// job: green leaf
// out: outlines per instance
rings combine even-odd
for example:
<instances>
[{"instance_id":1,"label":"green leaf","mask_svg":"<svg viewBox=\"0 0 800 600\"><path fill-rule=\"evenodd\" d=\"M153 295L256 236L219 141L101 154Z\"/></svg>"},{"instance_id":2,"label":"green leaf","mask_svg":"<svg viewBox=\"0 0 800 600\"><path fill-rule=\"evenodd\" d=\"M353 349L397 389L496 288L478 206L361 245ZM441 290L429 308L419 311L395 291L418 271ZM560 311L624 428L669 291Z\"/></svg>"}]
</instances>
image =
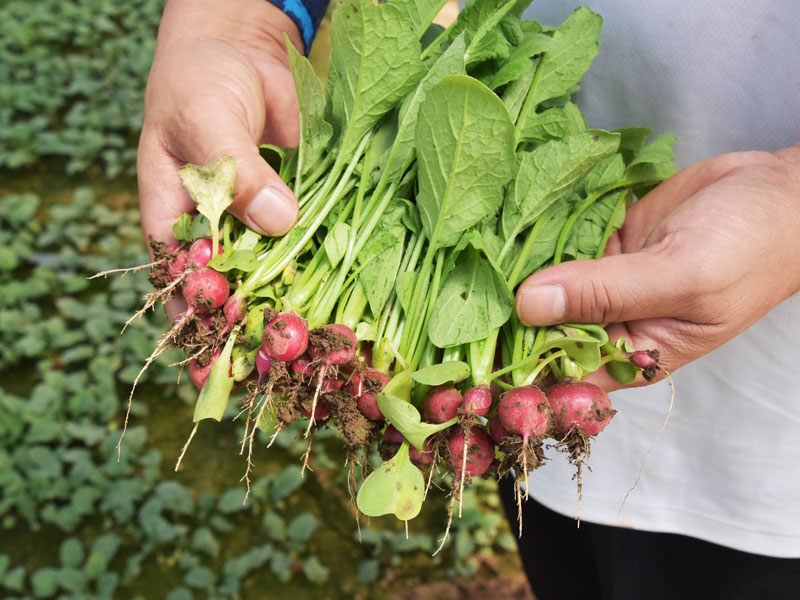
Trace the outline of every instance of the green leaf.
<instances>
[{"instance_id":1,"label":"green leaf","mask_svg":"<svg viewBox=\"0 0 800 600\"><path fill-rule=\"evenodd\" d=\"M450 382L457 383L464 380L469 377L471 371L468 364L460 361L448 361L443 363L428 366L409 374L412 379L424 385L435 386Z\"/></svg>"},{"instance_id":2,"label":"green leaf","mask_svg":"<svg viewBox=\"0 0 800 600\"><path fill-rule=\"evenodd\" d=\"M220 497L217 506L217 510L224 514L230 514L243 511L247 509L247 505L245 504L246 490L242 487L237 487L226 490Z\"/></svg>"},{"instance_id":3,"label":"green leaf","mask_svg":"<svg viewBox=\"0 0 800 600\"><path fill-rule=\"evenodd\" d=\"M528 33L520 45L514 49L503 63L499 70L494 71L484 82L490 89L496 89L522 77L530 71L532 66L531 58L548 50L553 44L552 37L539 33Z\"/></svg>"},{"instance_id":4,"label":"green leaf","mask_svg":"<svg viewBox=\"0 0 800 600\"><path fill-rule=\"evenodd\" d=\"M302 513L292 519L289 523L286 532L290 540L304 542L310 539L317 525L317 519L312 513Z\"/></svg>"},{"instance_id":5,"label":"green leaf","mask_svg":"<svg viewBox=\"0 0 800 600\"><path fill-rule=\"evenodd\" d=\"M346 0L337 7L332 16L330 67L326 88L331 114L338 129L344 132L339 151L340 155L349 159L365 134L418 83L425 72L420 58L421 46L413 26L408 26L402 12L395 6L388 4L377 4L371 0Z\"/></svg>"},{"instance_id":6,"label":"green leaf","mask_svg":"<svg viewBox=\"0 0 800 600\"><path fill-rule=\"evenodd\" d=\"M221 353L210 370L208 378L200 392L195 407L193 421L196 423L203 419L212 418L219 422L222 418L228 403L234 380L230 373L230 363L232 351L238 336L237 330L228 339Z\"/></svg>"},{"instance_id":7,"label":"green leaf","mask_svg":"<svg viewBox=\"0 0 800 600\"><path fill-rule=\"evenodd\" d=\"M513 238L530 225L550 206L570 193L574 185L580 181L598 161L614 153L618 147L619 135L597 130L590 130L571 135L559 140L553 140L536 147L533 151L523 153L512 193L504 205L502 224L506 239Z\"/></svg>"},{"instance_id":8,"label":"green leaf","mask_svg":"<svg viewBox=\"0 0 800 600\"><path fill-rule=\"evenodd\" d=\"M222 253L216 255L209 261L208 266L220 272L226 272L235 269L244 272L249 272L253 270L258 266L257 257L254 251L249 249L245 250L237 250L227 246Z\"/></svg>"},{"instance_id":9,"label":"green leaf","mask_svg":"<svg viewBox=\"0 0 800 600\"><path fill-rule=\"evenodd\" d=\"M198 212L207 218L211 227L212 248L218 248L219 240L219 228L220 220L224 212L232 203L234 198L233 193L237 161L229 155L224 155L215 162L204 166L188 164L178 169L178 174L186 190L197 205Z\"/></svg>"},{"instance_id":10,"label":"green leaf","mask_svg":"<svg viewBox=\"0 0 800 600\"><path fill-rule=\"evenodd\" d=\"M350 235L350 226L343 222L337 222L325 237L323 244L332 268L336 266L346 254Z\"/></svg>"},{"instance_id":11,"label":"green leaf","mask_svg":"<svg viewBox=\"0 0 800 600\"><path fill-rule=\"evenodd\" d=\"M303 571L309 581L314 584L321 585L328 581L330 574L330 570L322 564L318 557L312 556L303 561Z\"/></svg>"},{"instance_id":12,"label":"green leaf","mask_svg":"<svg viewBox=\"0 0 800 600\"><path fill-rule=\"evenodd\" d=\"M448 0L387 0L387 3L396 6L403 15L404 21L413 25L413 29L417 36L421 38L424 33L445 4Z\"/></svg>"},{"instance_id":13,"label":"green leaf","mask_svg":"<svg viewBox=\"0 0 800 600\"><path fill-rule=\"evenodd\" d=\"M503 188L512 176L514 129L505 106L496 95L477 80L464 76L447 76L431 90L420 108L415 137L418 156L419 191L417 200L424 229L428 237L431 250L455 244L464 231L494 214L502 203Z\"/></svg>"},{"instance_id":14,"label":"green leaf","mask_svg":"<svg viewBox=\"0 0 800 600\"><path fill-rule=\"evenodd\" d=\"M609 374L614 380L623 385L628 385L633 383L636 379L639 369L634 365L628 362L612 361L606 364L606 369Z\"/></svg>"},{"instance_id":15,"label":"green leaf","mask_svg":"<svg viewBox=\"0 0 800 600\"><path fill-rule=\"evenodd\" d=\"M404 441L395 456L381 465L368 476L359 489L357 496L357 505L360 511L368 516L379 516L393 513L399 520L408 520L414 518L420 511L424 495L425 483L422 472L410 462L408 441Z\"/></svg>"},{"instance_id":16,"label":"green leaf","mask_svg":"<svg viewBox=\"0 0 800 600\"><path fill-rule=\"evenodd\" d=\"M388 180L401 176L403 168L407 165L415 153L414 140L416 126L420 107L433 86L437 84L444 78L451 75L464 74L466 67L465 55L466 51L466 45L462 35L454 40L450 47L439 58L425 75L413 92L404 101L400 108L398 129L393 145L386 163L382 177Z\"/></svg>"},{"instance_id":17,"label":"green leaf","mask_svg":"<svg viewBox=\"0 0 800 600\"><path fill-rule=\"evenodd\" d=\"M187 213L183 213L172 227L172 231L175 238L180 241L192 241L199 238L211 236L211 230L209 222L205 216L201 215L192 216Z\"/></svg>"},{"instance_id":18,"label":"green leaf","mask_svg":"<svg viewBox=\"0 0 800 600\"><path fill-rule=\"evenodd\" d=\"M288 49L290 65L295 87L299 110L300 128L300 143L298 149L298 162L301 176L308 172L317 162L329 146L333 133L333 128L324 118L325 101L320 82L309 60L297 52L293 45L285 35L286 44Z\"/></svg>"},{"instance_id":19,"label":"green leaf","mask_svg":"<svg viewBox=\"0 0 800 600\"><path fill-rule=\"evenodd\" d=\"M543 101L561 96L569 92L578 82L588 69L598 52L598 40L602 24L602 18L585 7L578 7L552 34L552 44L548 51L544 53L537 72L535 84L531 91L531 96L527 104L531 111Z\"/></svg>"},{"instance_id":20,"label":"green leaf","mask_svg":"<svg viewBox=\"0 0 800 600\"><path fill-rule=\"evenodd\" d=\"M488 261L482 258L477 250L469 246L458 258L455 269L446 278L436 299L429 324L428 334L431 342L441 348L459 345L483 339L506 322L513 311L513 303L505 280Z\"/></svg>"},{"instance_id":21,"label":"green leaf","mask_svg":"<svg viewBox=\"0 0 800 600\"><path fill-rule=\"evenodd\" d=\"M391 424L403 434L406 439L420 451L424 450L425 440L431 435L456 423L456 417L442 424L434 424L422 422L419 411L410 402L410 397L412 377L407 373L403 372L395 376L386 387L378 394L377 399L378 406L382 413Z\"/></svg>"},{"instance_id":22,"label":"green leaf","mask_svg":"<svg viewBox=\"0 0 800 600\"><path fill-rule=\"evenodd\" d=\"M77 567L83 562L84 556L84 549L80 539L72 537L63 541L60 548L60 560L62 566L69 567Z\"/></svg>"},{"instance_id":23,"label":"green leaf","mask_svg":"<svg viewBox=\"0 0 800 600\"><path fill-rule=\"evenodd\" d=\"M54 595L58 588L59 582L58 570L51 567L44 567L35 571L31 576L31 580L33 591L33 595L38 598L46 598Z\"/></svg>"}]
</instances>

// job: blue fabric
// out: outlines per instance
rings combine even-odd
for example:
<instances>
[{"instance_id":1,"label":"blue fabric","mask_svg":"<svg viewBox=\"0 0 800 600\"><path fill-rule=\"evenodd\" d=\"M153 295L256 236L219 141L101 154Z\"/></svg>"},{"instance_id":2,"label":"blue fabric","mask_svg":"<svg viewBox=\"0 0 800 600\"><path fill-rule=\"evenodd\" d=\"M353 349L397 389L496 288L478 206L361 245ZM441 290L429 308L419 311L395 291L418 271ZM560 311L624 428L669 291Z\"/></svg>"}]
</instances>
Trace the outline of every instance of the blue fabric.
<instances>
[{"instance_id":1,"label":"blue fabric","mask_svg":"<svg viewBox=\"0 0 800 600\"><path fill-rule=\"evenodd\" d=\"M309 51L316 32L326 12L329 0L268 0L273 4L277 6L293 20L297 26L304 42L306 56Z\"/></svg>"}]
</instances>

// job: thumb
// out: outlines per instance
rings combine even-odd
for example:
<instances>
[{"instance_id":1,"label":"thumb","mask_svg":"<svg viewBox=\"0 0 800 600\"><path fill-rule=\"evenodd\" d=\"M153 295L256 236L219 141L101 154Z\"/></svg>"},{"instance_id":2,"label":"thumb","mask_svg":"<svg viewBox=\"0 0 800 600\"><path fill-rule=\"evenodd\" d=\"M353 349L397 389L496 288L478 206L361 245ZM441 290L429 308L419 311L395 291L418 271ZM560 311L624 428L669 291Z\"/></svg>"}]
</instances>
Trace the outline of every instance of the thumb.
<instances>
[{"instance_id":1,"label":"thumb","mask_svg":"<svg viewBox=\"0 0 800 600\"><path fill-rule=\"evenodd\" d=\"M687 284L685 271L671 269L659 253L645 250L639 252L615 255L593 260L577 260L564 263L545 269L527 278L520 286L516 294L516 310L524 325L548 325L566 322L602 324L666 316L680 316L690 304L685 291L693 288Z\"/></svg>"},{"instance_id":2,"label":"thumb","mask_svg":"<svg viewBox=\"0 0 800 600\"><path fill-rule=\"evenodd\" d=\"M287 233L298 219L298 202L291 190L261 156L258 148L245 127L234 118L226 118L218 114L215 121L206 124L201 138L175 140L178 152L186 162L203 165L216 161L224 154L232 156L237 162L233 204L227 210L250 228L262 234L277 236Z\"/></svg>"},{"instance_id":3,"label":"thumb","mask_svg":"<svg viewBox=\"0 0 800 600\"><path fill-rule=\"evenodd\" d=\"M234 201L228 210L248 227L260 233L272 236L278 236L287 233L298 219L298 202L290 189L279 176L260 155L257 145L247 137L233 139L219 145L215 154L206 156L201 165L217 160L222 154L229 154L237 160L237 167L234 191Z\"/></svg>"}]
</instances>

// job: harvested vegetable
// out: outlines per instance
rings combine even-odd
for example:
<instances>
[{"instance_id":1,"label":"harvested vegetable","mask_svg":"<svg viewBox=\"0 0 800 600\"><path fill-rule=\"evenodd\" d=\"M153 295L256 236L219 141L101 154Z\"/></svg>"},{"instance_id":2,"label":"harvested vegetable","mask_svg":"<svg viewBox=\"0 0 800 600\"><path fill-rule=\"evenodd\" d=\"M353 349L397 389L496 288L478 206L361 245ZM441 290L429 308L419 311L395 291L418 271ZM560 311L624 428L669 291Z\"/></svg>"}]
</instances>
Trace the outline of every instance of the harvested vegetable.
<instances>
[{"instance_id":1,"label":"harvested vegetable","mask_svg":"<svg viewBox=\"0 0 800 600\"><path fill-rule=\"evenodd\" d=\"M190 307L156 348L174 345L187 352L193 381L202 387L195 411L193 435L201 421L224 418L235 383L245 392L236 413L247 414L242 449L248 448L245 481L248 487L255 434L260 427L271 435L302 418L308 443L302 464L308 465L315 431L335 427L347 449L358 509L369 517L391 513L405 521L418 514L438 462L451 471L451 509L472 477L515 474L519 484L544 462L543 445L548 438L565 446L578 469L588 457L589 442L614 416L609 400L580 381L602 367L623 384L656 374L659 354L610 339L601 325L578 324L526 327L513 314L514 289L531 273L566 260L601 258L611 235L622 226L629 203L674 172L670 133L645 142L652 132L640 126L605 132L589 126L571 97L596 54L602 18L581 6L556 28L520 19L526 3L508 0L472 0L447 30L430 24L444 0L422 10L414 0L344 0L334 12L329 76L324 91L309 62L287 44L300 112L300 142L298 148L264 148L300 201L297 226L279 240L258 235L224 211L232 202L236 163L230 156L206 166L185 165L178 172L199 213L182 216L173 229L178 245L153 244L155 259L151 280L157 289L144 308L182 293ZM366 458L375 444L386 462L373 470Z\"/></svg>"}]
</instances>

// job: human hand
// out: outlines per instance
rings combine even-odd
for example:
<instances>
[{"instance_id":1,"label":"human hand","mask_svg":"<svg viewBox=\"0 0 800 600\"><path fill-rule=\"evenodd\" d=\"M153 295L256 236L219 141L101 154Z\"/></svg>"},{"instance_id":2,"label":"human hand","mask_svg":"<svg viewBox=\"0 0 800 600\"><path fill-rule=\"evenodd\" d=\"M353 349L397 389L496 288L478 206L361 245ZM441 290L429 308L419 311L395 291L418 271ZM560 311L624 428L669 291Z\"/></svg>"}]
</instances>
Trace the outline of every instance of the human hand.
<instances>
[{"instance_id":1,"label":"human hand","mask_svg":"<svg viewBox=\"0 0 800 600\"><path fill-rule=\"evenodd\" d=\"M169 0L159 28L156 51L145 94L145 115L138 153L138 181L143 231L147 240L174 242L171 227L181 214L194 210L194 204L181 185L176 169L186 163L207 164L228 153L238 162L233 204L228 210L249 227L263 234L282 235L294 225L298 212L297 201L289 188L259 155L258 143L271 143L282 146L296 146L299 135L298 109L283 33L287 34L299 51L303 52L303 43L294 22L279 9L265 0Z\"/></svg>"},{"instance_id":2,"label":"human hand","mask_svg":"<svg viewBox=\"0 0 800 600\"><path fill-rule=\"evenodd\" d=\"M624 227L609 241L605 259L565 262L532 275L521 284L516 295L517 311L523 324L542 325L563 322L607 323L612 342L621 336L638 349L659 349L662 366L670 372L706 354L738 335L786 298L800 290L800 194L800 144L775 153L751 152L724 154L683 169L630 207ZM622 387L602 371L589 377L608 391ZM634 385L647 384L641 377Z\"/></svg>"}]
</instances>

